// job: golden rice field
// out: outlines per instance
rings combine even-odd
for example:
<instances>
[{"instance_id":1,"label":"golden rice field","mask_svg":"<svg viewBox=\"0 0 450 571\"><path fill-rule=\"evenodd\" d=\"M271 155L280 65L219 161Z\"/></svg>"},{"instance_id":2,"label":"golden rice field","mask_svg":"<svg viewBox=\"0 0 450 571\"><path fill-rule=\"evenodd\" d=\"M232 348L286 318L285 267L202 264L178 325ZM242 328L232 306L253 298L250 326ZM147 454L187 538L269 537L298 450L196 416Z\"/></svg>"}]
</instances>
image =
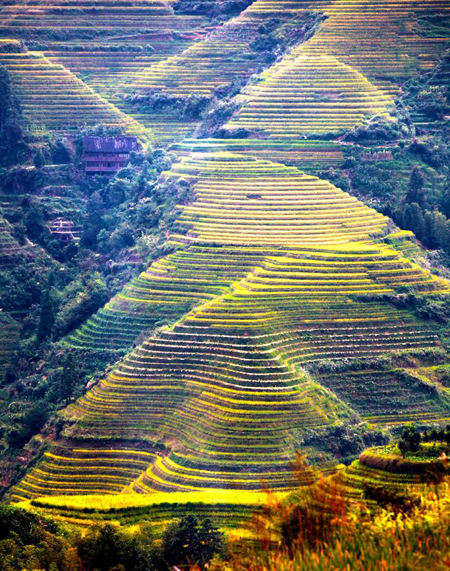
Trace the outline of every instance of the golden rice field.
<instances>
[{"instance_id":1,"label":"golden rice field","mask_svg":"<svg viewBox=\"0 0 450 571\"><path fill-rule=\"evenodd\" d=\"M168 4L155 1L96 5L99 27L107 36L120 26L151 35L185 25L187 37L170 53L124 60L118 67L106 57L104 75L93 55L76 65L53 45L50 52L0 53L0 62L8 68L28 123L58 130L77 127L82 123L120 125L144 139L154 134L156 142L173 143L180 160L161 176L168 181L186 180L192 185L193 202L180 205L180 215L168 241L174 252L156 261L63 342L69 347L97 349L129 349L124 360L61 414L67 423L64 433L11 492L13 500L76 523L102 519L131 524L144 515L159 525L190 510L200 514L212 511L221 527L237 526L262 502L261 487L283 494L299 485L291 469L296 450L295 435L356 419L384 427L411 421L434 422L449 419L450 388L435 382L436 390L426 390L426 355L445 357L434 325L388 303L385 297L409 292L419 296L449 295L450 283L410 259L418 248L410 234L397 232L385 216L313 173L343 160L341 142L320 140L324 134L338 134L379 115L389 121L398 83L435 63L446 39L421 36L419 18L427 6L448 13L444 0L347 0L298 2L257 0L240 16L205 34L195 35L205 22L175 17ZM174 96L209 95L219 86L239 78L250 80L236 101L240 106L224 128L246 130L246 139L184 139L193 126L167 115L138 113L107 86L115 73L124 77L123 93L162 91ZM316 34L253 79L259 68L248 56L248 32L273 17L294 18L306 10L321 10L327 17ZM52 28L66 18L78 29L89 28L90 4L67 2L36 4L30 1L0 9L2 23L18 30ZM384 478L362 458L345 471L346 487L355 489L366 476L380 482ZM344 372L308 373L306 368L322 363L354 363ZM393 362L377 368L374 361L407 354L410 358L408 369ZM303 451L312 461L321 458L321 449L307 446ZM76 73L88 72L94 67L91 82L80 79ZM306 473L301 485L312 484L311 474Z\"/></svg>"},{"instance_id":2,"label":"golden rice field","mask_svg":"<svg viewBox=\"0 0 450 571\"><path fill-rule=\"evenodd\" d=\"M391 352L439 350L440 343L431 326L375 297L409 290L423 296L449 292L447 281L437 278L383 241L387 219L332 185L291 167L226 152L191 156L176 165L164 176L190 178L194 181L194 201L183 208L178 231L170 239L184 247L152 266L65 342L80 347L105 346L106 341L129 343L145 323L149 331L163 306L175 323L158 331L128 355L111 374L63 413L72 424L60 449L51 453L13 490L17 500L53 494L177 491L193 492L207 489L258 490L263 485L281 491L295 486L291 466L294 450L292 432L324 427L349 418L356 412L374 424L396 424L411 420L434 421L448 416L446 393L418 393L413 381L398 370L354 371L334 379L332 375L313 378L301 367L322 360L367 359ZM184 306L185 315L176 321ZM313 458L319 451L308 451Z\"/></svg>"},{"instance_id":3,"label":"golden rice field","mask_svg":"<svg viewBox=\"0 0 450 571\"><path fill-rule=\"evenodd\" d=\"M101 495L79 496L57 496L21 502L17 506L38 512L73 525L83 526L101 522L108 522L118 525L130 526L137 522L150 521L155 534L159 535L170 520L188 514L193 514L199 517L207 516L220 528L245 537L248 533L246 529L255 512L261 510L267 501L267 494L262 492L249 492L235 491L219 492L157 493L151 495L131 494L108 496ZM277 501L281 501L287 494L275 494Z\"/></svg>"}]
</instances>

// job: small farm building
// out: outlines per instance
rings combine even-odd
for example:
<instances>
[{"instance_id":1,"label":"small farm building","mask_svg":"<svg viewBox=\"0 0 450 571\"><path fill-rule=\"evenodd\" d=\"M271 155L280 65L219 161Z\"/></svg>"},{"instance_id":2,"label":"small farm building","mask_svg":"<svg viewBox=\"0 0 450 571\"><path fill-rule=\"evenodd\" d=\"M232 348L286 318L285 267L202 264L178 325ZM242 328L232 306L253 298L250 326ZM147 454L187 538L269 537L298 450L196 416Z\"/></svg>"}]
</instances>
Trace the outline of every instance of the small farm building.
<instances>
[{"instance_id":1,"label":"small farm building","mask_svg":"<svg viewBox=\"0 0 450 571\"><path fill-rule=\"evenodd\" d=\"M85 172L88 174L107 174L115 172L126 165L130 152L138 150L138 145L137 138L129 136L105 137L96 137L86 136L83 140L84 153L83 158Z\"/></svg>"}]
</instances>

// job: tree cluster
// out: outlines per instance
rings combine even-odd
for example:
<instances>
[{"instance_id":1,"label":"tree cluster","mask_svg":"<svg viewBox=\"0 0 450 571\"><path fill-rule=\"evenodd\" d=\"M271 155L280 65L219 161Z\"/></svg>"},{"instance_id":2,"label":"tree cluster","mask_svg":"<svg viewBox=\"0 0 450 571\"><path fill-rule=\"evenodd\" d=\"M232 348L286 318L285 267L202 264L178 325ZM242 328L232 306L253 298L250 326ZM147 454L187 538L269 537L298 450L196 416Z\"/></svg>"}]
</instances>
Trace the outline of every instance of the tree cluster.
<instances>
[{"instance_id":1,"label":"tree cluster","mask_svg":"<svg viewBox=\"0 0 450 571\"><path fill-rule=\"evenodd\" d=\"M450 445L450 424L445 427L432 427L431 429L422 431L418 430L414 424L407 424L404 428L397 445L403 457L405 457L408 452L414 453L419 451L421 443L432 442L438 442Z\"/></svg>"},{"instance_id":2,"label":"tree cluster","mask_svg":"<svg viewBox=\"0 0 450 571\"><path fill-rule=\"evenodd\" d=\"M109 524L95 525L82 533L78 531L68 531L51 520L15 507L0 505L0 547L1 567L3 571L22 571L26 569L36 569L48 571L168 571L176 567L186 570L195 565L202 570L215 554L225 555L225 542L223 536L208 518L200 522L194 517L189 515L171 524L164 533L161 541L156 541L153 536L151 523L141 521L137 532L132 533Z\"/></svg>"}]
</instances>

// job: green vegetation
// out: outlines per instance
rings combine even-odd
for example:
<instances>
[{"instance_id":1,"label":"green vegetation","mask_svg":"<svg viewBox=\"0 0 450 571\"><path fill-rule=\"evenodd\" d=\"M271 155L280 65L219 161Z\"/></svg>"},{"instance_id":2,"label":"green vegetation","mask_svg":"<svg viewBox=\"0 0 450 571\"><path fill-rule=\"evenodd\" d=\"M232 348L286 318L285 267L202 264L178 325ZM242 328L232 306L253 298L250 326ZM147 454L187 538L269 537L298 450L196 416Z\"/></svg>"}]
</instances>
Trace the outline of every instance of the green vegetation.
<instances>
[{"instance_id":1,"label":"green vegetation","mask_svg":"<svg viewBox=\"0 0 450 571\"><path fill-rule=\"evenodd\" d=\"M165 571L176 565L194 564L203 567L217 553L224 553L224 543L222 534L206 518L199 523L193 516L187 516L167 527L161 542L155 543L150 524L142 522L138 529L131 532L121 530L110 524L93 526L86 532L82 533L58 524L52 520L14 507L0 506L0 552L2 556L2 568L6 571L20 571L24 569L38 569L66 571L88 570L107 571L114 569L121 569L127 571L148 571L152 570Z\"/></svg>"},{"instance_id":2,"label":"green vegetation","mask_svg":"<svg viewBox=\"0 0 450 571\"><path fill-rule=\"evenodd\" d=\"M125 570L151 569L164 570L174 565L187 569L205 568L218 570L245 569L335 569L361 560L370 571L382 562L388 571L428 563L437 569L445 569L448 563L449 536L448 505L448 461L437 447L427 461L416 459L405 462L392 446L369 449L361 455L360 468L356 463L327 477L306 464L304 458L298 456L292 472L302 485L289 494L238 492L177 494L131 495L44 498L20 504L27 509L4 507L0 513L8 531L1 544L11 570L19 569L25 557L34 557L45 567L51 560L60 570L90 568L110 570L121 564ZM230 529L230 516L237 511L243 520L234 534ZM225 536L208 518L210 513L229 530ZM177 520L164 529L161 514L176 516ZM245 518L241 509L243 502L254 509ZM17 526L27 530L19 542L15 535ZM40 550L23 548L25 544L36 544L40 539ZM439 480L431 467L442 465ZM183 506L190 515L182 516L177 509ZM219 506L225 512L222 520L217 519ZM202 510L205 515L202 521L193 515ZM432 439L439 428L427 431ZM57 517L59 524L53 523L50 517ZM438 441L429 442L434 448ZM313 483L303 486L308 479Z\"/></svg>"}]
</instances>

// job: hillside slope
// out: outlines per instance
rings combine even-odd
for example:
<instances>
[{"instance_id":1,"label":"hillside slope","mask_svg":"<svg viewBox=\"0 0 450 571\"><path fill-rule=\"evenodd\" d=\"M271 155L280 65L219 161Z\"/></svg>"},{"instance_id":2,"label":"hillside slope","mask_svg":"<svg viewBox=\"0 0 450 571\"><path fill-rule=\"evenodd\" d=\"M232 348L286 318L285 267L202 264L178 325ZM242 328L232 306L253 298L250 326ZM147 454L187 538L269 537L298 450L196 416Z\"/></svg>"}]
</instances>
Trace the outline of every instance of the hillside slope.
<instances>
[{"instance_id":1,"label":"hillside slope","mask_svg":"<svg viewBox=\"0 0 450 571\"><path fill-rule=\"evenodd\" d=\"M328 154L340 157L340 138L346 130L366 125L376 116L395 126L394 97L402 81L435 63L448 38L425 36L427 8L447 12L449 6L439 0L307 2L270 2L257 0L237 18L212 31L205 39L133 76L126 88L143 92L159 89L171 96L208 95L221 85L260 71L260 62L243 57L251 42L236 43L237 35L279 15L295 23L299 11L321 10L328 17L312 38L302 36L263 73L251 80L235 98L236 110L217 138L177 145L181 158L163 175L166 180L185 180L192 185L194 200L180 206L181 214L167 240L175 252L155 262L63 343L73 348L126 349L139 342L109 374L63 412L64 429L52 448L11 492L15 501L48 495L170 492L237 489L258 490L263 484L280 491L294 486L291 463L306 434L335 425L367 421L376 426L392 426L408 421L442 421L450 419L450 388L427 381L416 371L432 362L449 363L435 324L391 303L403 293L426 301L450 295L450 282L410 259L391 220L325 180L301 170L303 160L311 167L311 145L325 152L318 164L326 165ZM130 129L152 125L166 141L181 139L193 126L157 113L131 120L125 104L110 117L125 117ZM88 89L76 76L52 63L45 56L29 53L4 55L37 59L71 79L78 88ZM302 446L313 461L325 451L321 446ZM98 103L99 116L107 123L112 105ZM27 106L26 92L21 97L30 113L45 112L45 105ZM238 131L246 137L238 142L231 137ZM295 167L283 162L296 154ZM313 138L332 137L330 145Z\"/></svg>"},{"instance_id":2,"label":"hillside slope","mask_svg":"<svg viewBox=\"0 0 450 571\"><path fill-rule=\"evenodd\" d=\"M184 161L174 172L198 175L195 203L185 208L179 224L189 228L186 234L175 235L172 239L196 244L171 259L172 274L179 272L182 287L189 292L196 283L214 284L219 274L214 268L232 269L228 290L199 305L169 329L164 329L130 354L112 373L63 414L72 426L64 432L70 443L50 456L13 491L17 499L67 492L68 486L78 493L101 493L131 489L139 492L201 489L205 487L259 489L262 480L275 489L292 486L291 462L294 452L291 434L354 418L352 390L337 397L320 386L300 367L310 362L348 358L369 358L392 351L423 351L441 345L430 327L382 302L371 302L374 296L410 289L423 294L448 293L449 285L406 259L393 249L370 239L370 235L382 235L387 220L331 185L300 173L297 169L236 155L209 155ZM398 377L394 390L402 395L404 406L399 408L387 396L382 409L360 410L371 421L383 424L416 418L437 419L449 416L447 396L418 394L412 382ZM142 463L144 450L150 466L137 476L135 463L116 463L113 458L135 453ZM92 481L92 470L99 475L107 469L107 486L102 478ZM95 322L81 339L95 339ZM386 370L387 383L397 375ZM103 459L100 465L92 458L94 454ZM162 287L162 295L168 297L167 285ZM240 279L235 270L241 260ZM168 286L176 284L169 276ZM369 406L371 394L364 399Z\"/></svg>"}]
</instances>

